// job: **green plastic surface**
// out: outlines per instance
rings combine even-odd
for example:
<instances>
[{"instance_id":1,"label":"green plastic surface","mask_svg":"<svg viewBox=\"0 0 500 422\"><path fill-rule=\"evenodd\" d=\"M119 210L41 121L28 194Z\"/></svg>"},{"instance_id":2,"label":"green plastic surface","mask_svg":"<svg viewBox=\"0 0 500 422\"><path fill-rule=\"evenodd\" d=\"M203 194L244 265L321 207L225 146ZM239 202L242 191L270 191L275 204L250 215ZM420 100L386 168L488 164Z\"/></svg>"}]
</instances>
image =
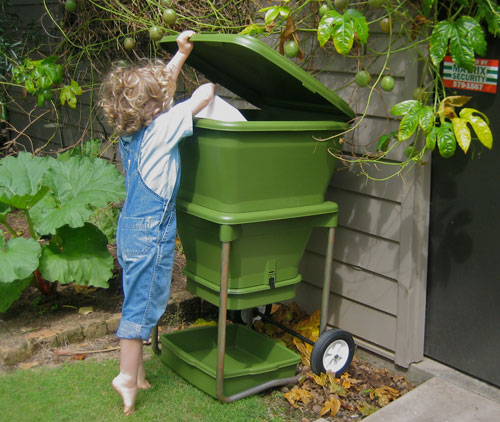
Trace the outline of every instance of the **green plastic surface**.
<instances>
[{"instance_id":1,"label":"green plastic surface","mask_svg":"<svg viewBox=\"0 0 500 422\"><path fill-rule=\"evenodd\" d=\"M229 324L226 330L226 349L224 367L224 395L229 396L271 380L295 376L296 365L300 360L300 356L274 340L239 324ZM162 335L160 339L162 346L161 359L182 377L210 395L216 398L217 331L217 327L205 327L192 328Z\"/></svg>"},{"instance_id":2,"label":"green plastic surface","mask_svg":"<svg viewBox=\"0 0 500 422\"><path fill-rule=\"evenodd\" d=\"M299 275L291 280L286 280L275 283L274 287L263 284L248 288L236 289L228 289L227 304L227 309L232 310L238 310L247 309L269 304L281 302L294 299L296 295L296 289L297 285L303 278ZM187 282L186 287L188 291L214 305L219 307L220 301L220 286L210 282L185 270L184 273L187 277Z\"/></svg>"},{"instance_id":3,"label":"green plastic surface","mask_svg":"<svg viewBox=\"0 0 500 422\"><path fill-rule=\"evenodd\" d=\"M210 80L220 84L261 109L283 109L313 112L322 114L328 118L313 118L313 120L334 120L345 122L354 118L355 114L344 100L290 60L258 39L249 36L229 34L196 34L191 38L194 47L186 62L203 73ZM159 43L172 54L177 51L176 36L166 36ZM297 119L287 120L311 120L311 118ZM277 117L272 120L282 120Z\"/></svg>"},{"instance_id":4,"label":"green plastic surface","mask_svg":"<svg viewBox=\"0 0 500 422\"><path fill-rule=\"evenodd\" d=\"M244 212L236 213L216 211L182 199L177 199L177 207L185 211L190 214L221 225L236 225L288 219L302 217L308 217L317 216L317 226L326 227L336 227L338 214L338 204L330 201L326 201L319 204L288 208L273 209L261 211Z\"/></svg>"},{"instance_id":5,"label":"green plastic surface","mask_svg":"<svg viewBox=\"0 0 500 422\"><path fill-rule=\"evenodd\" d=\"M338 132L330 131L291 131L286 129L293 122L265 122L275 126L279 126L281 130L267 131L230 131L222 130L223 122L205 119L196 125L193 135L181 142L180 147L182 166L182 174L178 197L185 200L217 211L234 213L305 206L322 203L337 161L329 152L339 152L338 140L319 142L313 138L325 138ZM231 125L243 127L251 122L239 122Z\"/></svg>"},{"instance_id":6,"label":"green plastic surface","mask_svg":"<svg viewBox=\"0 0 500 422\"><path fill-rule=\"evenodd\" d=\"M186 255L186 273L190 279L190 290L214 304L218 304L217 293L220 287L221 261L221 241L230 241L229 271L228 284L231 294L228 300L228 308L233 309L240 309L268 303L275 301L291 299L295 294L295 287L291 280L295 280L299 277L298 266L313 228L318 227L335 227L337 219L337 204L328 202L317 205L294 209L272 210L267 212L244 213L240 223L232 224L225 214L179 200L177 207L178 233ZM282 290L275 288L284 282ZM284 286L289 281L291 286ZM296 210L303 210L301 214Z\"/></svg>"}]
</instances>

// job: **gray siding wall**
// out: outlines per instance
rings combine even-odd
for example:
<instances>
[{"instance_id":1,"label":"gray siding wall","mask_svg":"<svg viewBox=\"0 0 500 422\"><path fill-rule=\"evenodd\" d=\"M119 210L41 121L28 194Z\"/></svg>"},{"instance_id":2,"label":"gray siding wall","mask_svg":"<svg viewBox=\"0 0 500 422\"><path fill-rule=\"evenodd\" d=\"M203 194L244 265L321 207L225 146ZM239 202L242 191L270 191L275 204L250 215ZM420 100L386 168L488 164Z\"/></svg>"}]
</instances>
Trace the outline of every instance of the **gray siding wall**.
<instances>
[{"instance_id":1,"label":"gray siding wall","mask_svg":"<svg viewBox=\"0 0 500 422\"><path fill-rule=\"evenodd\" d=\"M328 320L328 325L339 327L352 333L358 345L378 353L405 367L423 357L429 203L430 175L430 163L405 171L402 176L383 181L372 181L359 174L359 168L340 164L331 181L326 198L339 204L339 224L336 230ZM397 84L392 92L377 91L373 92L366 118L356 129L352 138L348 134L343 148L347 158L353 151L360 152L365 148L373 153L380 135L397 129L399 122L390 117L389 110L397 102L411 98L420 76L418 59L409 52L392 54L388 66ZM300 306L310 312L320 308L324 260L326 248L326 229L315 229L303 258L300 270L304 280L299 286L297 300ZM334 89L345 86L357 71L357 61L337 55L329 56L319 53L312 61L313 68L319 72L318 78L326 85ZM337 91L359 115L364 113L369 93L369 88L358 88L353 83ZM366 167L369 174L379 179L395 172L391 166ZM376 48L382 52L387 44L387 35L372 33ZM372 75L380 70L384 60L380 60L369 69ZM395 161L401 161L404 148L389 157ZM405 45L402 38L396 44ZM377 30L373 24L371 31Z\"/></svg>"},{"instance_id":2,"label":"gray siding wall","mask_svg":"<svg viewBox=\"0 0 500 422\"><path fill-rule=\"evenodd\" d=\"M15 103L8 106L8 121L18 130L11 133L11 137L31 151L43 148L44 152L50 152L65 148L90 139L102 137L104 133L111 133L105 124L97 119L90 119L90 109L96 107L96 93L86 90L82 95L78 96L76 109L72 109L66 105L57 109L59 120L63 124L59 127L55 126L56 118L54 109L47 103L42 107L37 107L37 97L25 93L19 88L13 88L8 91ZM48 56L53 49L50 44L54 42L60 34L50 18L41 0L11 0L11 8L19 17L23 26L35 23L37 27L41 26L40 41L43 53ZM60 16L64 13L64 4L55 0L46 0L46 4L52 16ZM105 152L107 157L112 159L116 154L116 148L111 148ZM89 78L90 66L86 68L82 65L80 70L86 72L84 77ZM31 53L30 58L36 60L40 58ZM60 101L56 94L53 99L56 104ZM65 78L65 82L69 83L69 79Z\"/></svg>"}]
</instances>

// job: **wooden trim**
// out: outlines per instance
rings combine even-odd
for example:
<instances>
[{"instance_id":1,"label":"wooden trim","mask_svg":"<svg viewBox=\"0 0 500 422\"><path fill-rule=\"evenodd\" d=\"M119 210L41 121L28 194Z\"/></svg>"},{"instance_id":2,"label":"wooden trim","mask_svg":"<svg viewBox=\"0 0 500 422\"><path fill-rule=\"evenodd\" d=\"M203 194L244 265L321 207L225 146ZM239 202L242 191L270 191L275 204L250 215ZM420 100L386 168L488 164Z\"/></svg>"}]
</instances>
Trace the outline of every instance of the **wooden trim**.
<instances>
[{"instance_id":1,"label":"wooden trim","mask_svg":"<svg viewBox=\"0 0 500 422\"><path fill-rule=\"evenodd\" d=\"M417 165L407 173L405 177L406 183L403 191L401 208L400 253L398 288L398 308L395 359L396 364L403 367L408 367L410 363L423 360L427 267L429 219L430 195L430 154L426 159L427 165ZM407 89L408 98L411 98L411 93L418 84L418 66L411 66L413 62L417 63L417 57L410 55L408 60Z\"/></svg>"}]
</instances>

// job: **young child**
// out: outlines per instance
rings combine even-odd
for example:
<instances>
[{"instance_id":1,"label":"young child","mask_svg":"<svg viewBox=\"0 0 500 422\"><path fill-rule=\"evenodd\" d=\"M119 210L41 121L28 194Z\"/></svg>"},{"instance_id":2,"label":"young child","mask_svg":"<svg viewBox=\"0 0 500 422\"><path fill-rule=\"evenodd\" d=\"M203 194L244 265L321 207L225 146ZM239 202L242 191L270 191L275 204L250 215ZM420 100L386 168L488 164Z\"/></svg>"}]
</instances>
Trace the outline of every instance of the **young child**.
<instances>
[{"instance_id":1,"label":"young child","mask_svg":"<svg viewBox=\"0 0 500 422\"><path fill-rule=\"evenodd\" d=\"M152 388L146 378L143 362L143 341L149 339L151 331L165 310L169 298L176 234L176 221L175 204L180 175L180 159L177 145L182 138L191 135L193 116L209 104L214 96L214 85L209 83L198 87L188 100L172 106L178 76L183 65L193 48L190 38L195 32L185 31L177 37L178 51L167 65L155 63L126 68L117 67L108 74L103 83L100 104L109 123L120 136L120 147L125 176L127 195L119 218L117 234L117 249L118 259L123 271L123 285L124 299L121 319L117 333L120 343L120 373L112 380L112 386L122 397L125 415L130 415L133 411L138 390Z\"/></svg>"}]
</instances>

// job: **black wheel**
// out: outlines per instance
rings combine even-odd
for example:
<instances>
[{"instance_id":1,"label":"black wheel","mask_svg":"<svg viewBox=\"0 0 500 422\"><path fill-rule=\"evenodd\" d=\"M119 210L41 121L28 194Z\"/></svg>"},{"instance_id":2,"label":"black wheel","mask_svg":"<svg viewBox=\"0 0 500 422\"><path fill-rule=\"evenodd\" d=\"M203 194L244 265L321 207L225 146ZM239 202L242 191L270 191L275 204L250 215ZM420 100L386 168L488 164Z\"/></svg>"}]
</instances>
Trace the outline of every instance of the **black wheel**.
<instances>
[{"instance_id":1,"label":"black wheel","mask_svg":"<svg viewBox=\"0 0 500 422\"><path fill-rule=\"evenodd\" d=\"M312 371L318 375L324 372L331 371L337 377L347 370L351 363L354 355L355 347L354 341L350 333L339 329L333 329L324 332L314 344L310 359Z\"/></svg>"}]
</instances>

